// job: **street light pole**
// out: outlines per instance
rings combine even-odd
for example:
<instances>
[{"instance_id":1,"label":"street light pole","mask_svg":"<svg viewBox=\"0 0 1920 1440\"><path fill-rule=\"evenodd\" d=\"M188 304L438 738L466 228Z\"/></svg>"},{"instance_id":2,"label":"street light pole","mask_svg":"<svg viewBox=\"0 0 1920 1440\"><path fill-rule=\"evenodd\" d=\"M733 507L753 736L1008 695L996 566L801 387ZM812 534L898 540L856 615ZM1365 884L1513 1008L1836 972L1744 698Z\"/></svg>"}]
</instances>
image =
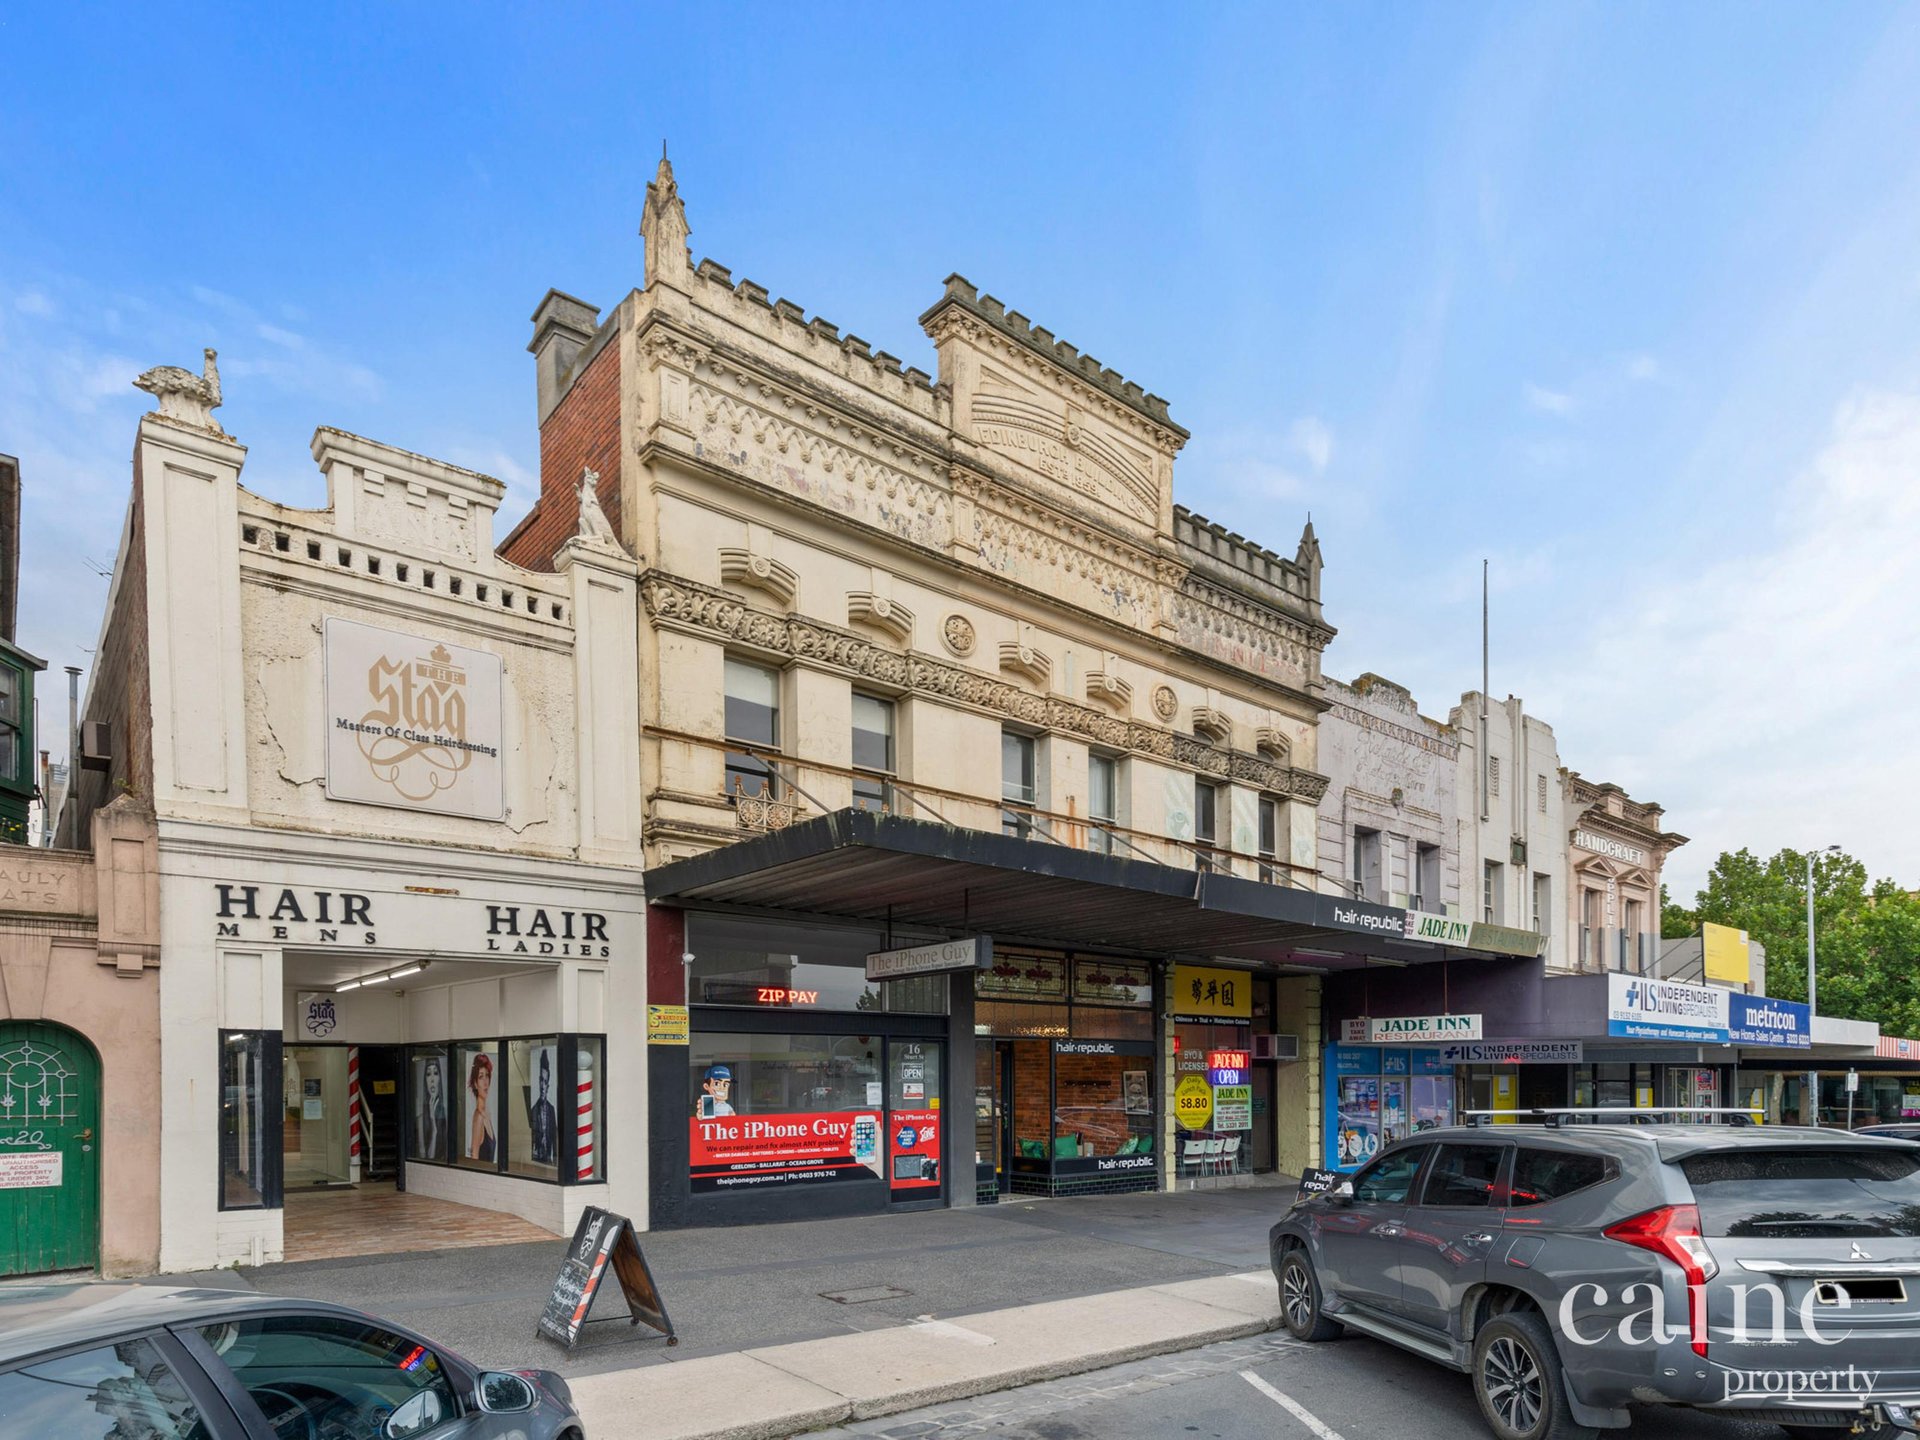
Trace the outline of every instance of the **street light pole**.
<instances>
[{"instance_id":1,"label":"street light pole","mask_svg":"<svg viewBox=\"0 0 1920 1440\"><path fill-rule=\"evenodd\" d=\"M1817 999L1814 871L1815 851L1809 850L1806 855L1807 957L1809 1028L1810 1033ZM1810 1113L1815 1126L1819 1126L1818 1101L1818 1073L1810 1067L1805 1076L1805 1096L1803 1100L1803 1114ZM1836 845L1826 847L1825 853L1837 853L1840 847Z\"/></svg>"}]
</instances>

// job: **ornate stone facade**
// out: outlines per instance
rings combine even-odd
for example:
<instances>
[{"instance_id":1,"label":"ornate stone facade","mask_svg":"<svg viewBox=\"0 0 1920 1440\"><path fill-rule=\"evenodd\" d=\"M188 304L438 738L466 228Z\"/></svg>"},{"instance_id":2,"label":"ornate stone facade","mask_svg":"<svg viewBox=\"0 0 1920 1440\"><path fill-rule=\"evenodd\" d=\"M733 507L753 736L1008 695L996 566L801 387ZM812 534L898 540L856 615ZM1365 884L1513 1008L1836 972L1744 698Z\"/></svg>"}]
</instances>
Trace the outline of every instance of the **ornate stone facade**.
<instances>
[{"instance_id":1,"label":"ornate stone facade","mask_svg":"<svg viewBox=\"0 0 1920 1440\"><path fill-rule=\"evenodd\" d=\"M896 789L909 813L934 812L956 824L1000 828L1002 729L1034 736L1040 746L1038 809L1062 843L1084 844L1091 754L1120 760L1117 824L1155 858L1191 866L1193 775L1218 777L1238 791L1230 847L1255 872L1254 797L1272 796L1283 808L1276 858L1299 885L1315 883L1315 806L1327 783L1314 769L1323 649L1332 635L1319 610L1319 548L1309 529L1290 560L1175 506L1173 464L1187 437L1161 401L954 275L920 322L938 354L938 380L689 250L683 197L664 160L645 208L646 280L583 339L577 316L597 313L565 296L566 326L543 304L536 326L544 436L598 432L572 382L610 346L619 354L620 489L606 511L641 564L644 837L651 864L739 838L743 821L723 782L727 662L746 661L777 672L779 790L825 809L850 803L853 693L891 702ZM519 537L553 533L541 511L572 504L577 471L546 489L507 557L537 570L548 558L514 548Z\"/></svg>"}]
</instances>

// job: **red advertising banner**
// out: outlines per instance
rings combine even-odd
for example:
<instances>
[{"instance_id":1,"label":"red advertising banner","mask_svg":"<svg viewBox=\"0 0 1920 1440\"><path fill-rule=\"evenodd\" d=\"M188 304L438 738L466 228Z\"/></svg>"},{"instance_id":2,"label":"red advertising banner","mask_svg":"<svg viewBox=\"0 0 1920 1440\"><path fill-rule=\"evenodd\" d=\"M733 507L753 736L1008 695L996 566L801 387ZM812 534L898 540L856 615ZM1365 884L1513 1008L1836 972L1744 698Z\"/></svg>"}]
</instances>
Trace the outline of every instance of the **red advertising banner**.
<instances>
[{"instance_id":1,"label":"red advertising banner","mask_svg":"<svg viewBox=\"0 0 1920 1440\"><path fill-rule=\"evenodd\" d=\"M894 1190L939 1189L940 1113L932 1110L893 1110L889 1123L889 1171Z\"/></svg>"},{"instance_id":2,"label":"red advertising banner","mask_svg":"<svg viewBox=\"0 0 1920 1440\"><path fill-rule=\"evenodd\" d=\"M786 1184L854 1181L880 1177L882 1113L877 1109L869 1111L694 1117L689 1122L689 1154L692 1190L697 1193Z\"/></svg>"}]
</instances>

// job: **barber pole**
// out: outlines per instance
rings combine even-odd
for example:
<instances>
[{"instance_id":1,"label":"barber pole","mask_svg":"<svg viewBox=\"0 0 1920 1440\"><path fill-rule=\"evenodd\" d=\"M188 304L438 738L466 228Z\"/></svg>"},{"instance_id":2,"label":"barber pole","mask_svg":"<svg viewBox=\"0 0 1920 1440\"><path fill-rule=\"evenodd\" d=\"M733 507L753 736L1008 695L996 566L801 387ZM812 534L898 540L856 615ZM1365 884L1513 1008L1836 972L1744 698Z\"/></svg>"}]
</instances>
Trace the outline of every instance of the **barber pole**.
<instances>
[{"instance_id":1,"label":"barber pole","mask_svg":"<svg viewBox=\"0 0 1920 1440\"><path fill-rule=\"evenodd\" d=\"M594 1106L594 1084L591 1055L582 1047L577 1055L576 1116L576 1178L589 1179L595 1175L593 1110Z\"/></svg>"},{"instance_id":2,"label":"barber pole","mask_svg":"<svg viewBox=\"0 0 1920 1440\"><path fill-rule=\"evenodd\" d=\"M349 1160L351 1181L357 1184L360 1179L362 1156L360 1070L359 1046L348 1046L347 1051L347 1092Z\"/></svg>"}]
</instances>

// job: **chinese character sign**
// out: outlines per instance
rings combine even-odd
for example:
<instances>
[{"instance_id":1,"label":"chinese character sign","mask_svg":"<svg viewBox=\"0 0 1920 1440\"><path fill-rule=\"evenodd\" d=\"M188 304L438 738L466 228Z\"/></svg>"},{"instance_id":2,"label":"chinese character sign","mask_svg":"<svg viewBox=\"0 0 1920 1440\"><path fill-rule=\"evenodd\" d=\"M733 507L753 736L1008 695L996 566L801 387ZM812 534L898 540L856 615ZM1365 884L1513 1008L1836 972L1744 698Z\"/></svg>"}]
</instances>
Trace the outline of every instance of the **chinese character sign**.
<instances>
[{"instance_id":1,"label":"chinese character sign","mask_svg":"<svg viewBox=\"0 0 1920 1440\"><path fill-rule=\"evenodd\" d=\"M1190 1019L1251 1020L1252 978L1247 972L1207 967L1176 965L1173 974L1171 998L1173 1011L1177 1017Z\"/></svg>"}]
</instances>

